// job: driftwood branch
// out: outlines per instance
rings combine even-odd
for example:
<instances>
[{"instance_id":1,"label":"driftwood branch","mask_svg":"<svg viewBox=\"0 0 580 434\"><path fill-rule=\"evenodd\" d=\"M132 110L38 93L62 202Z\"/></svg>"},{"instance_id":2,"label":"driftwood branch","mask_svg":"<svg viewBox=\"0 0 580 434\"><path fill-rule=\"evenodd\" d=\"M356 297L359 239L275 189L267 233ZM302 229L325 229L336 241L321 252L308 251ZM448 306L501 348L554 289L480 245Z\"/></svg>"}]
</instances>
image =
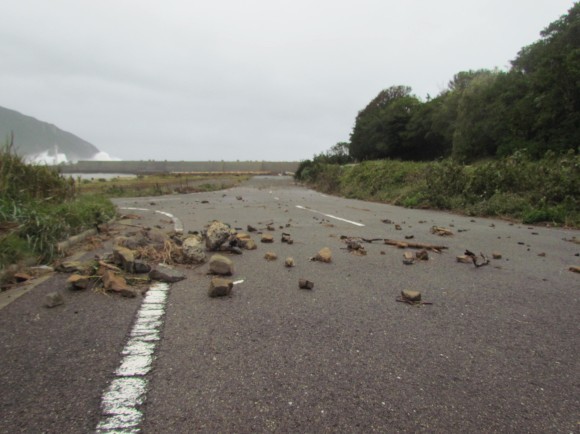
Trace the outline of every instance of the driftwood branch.
<instances>
[{"instance_id":1,"label":"driftwood branch","mask_svg":"<svg viewBox=\"0 0 580 434\"><path fill-rule=\"evenodd\" d=\"M421 243L405 241L401 241L389 239L384 239L384 244L395 246L401 248L409 248L424 249L433 251L439 253L444 250L449 248L446 246L429 244L427 243Z\"/></svg>"}]
</instances>

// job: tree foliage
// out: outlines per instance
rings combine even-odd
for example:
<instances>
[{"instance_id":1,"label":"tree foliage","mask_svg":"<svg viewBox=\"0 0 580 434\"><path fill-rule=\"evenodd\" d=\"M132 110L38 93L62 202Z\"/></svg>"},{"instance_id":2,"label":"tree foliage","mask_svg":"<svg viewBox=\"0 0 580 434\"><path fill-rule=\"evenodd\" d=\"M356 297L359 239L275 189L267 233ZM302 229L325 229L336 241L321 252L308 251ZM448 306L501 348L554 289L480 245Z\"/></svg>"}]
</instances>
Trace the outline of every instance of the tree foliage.
<instances>
[{"instance_id":1,"label":"tree foliage","mask_svg":"<svg viewBox=\"0 0 580 434\"><path fill-rule=\"evenodd\" d=\"M357 161L388 158L408 160L431 160L451 155L459 161L471 161L483 158L509 155L518 150L524 149L534 158L542 157L548 150L560 154L570 149L577 152L580 141L580 3L576 2L566 14L543 30L538 41L521 49L508 71L491 70L461 71L449 82L448 88L435 98L422 101L414 95L410 87L399 85L382 90L357 116L348 147L350 157Z\"/></svg>"}]
</instances>

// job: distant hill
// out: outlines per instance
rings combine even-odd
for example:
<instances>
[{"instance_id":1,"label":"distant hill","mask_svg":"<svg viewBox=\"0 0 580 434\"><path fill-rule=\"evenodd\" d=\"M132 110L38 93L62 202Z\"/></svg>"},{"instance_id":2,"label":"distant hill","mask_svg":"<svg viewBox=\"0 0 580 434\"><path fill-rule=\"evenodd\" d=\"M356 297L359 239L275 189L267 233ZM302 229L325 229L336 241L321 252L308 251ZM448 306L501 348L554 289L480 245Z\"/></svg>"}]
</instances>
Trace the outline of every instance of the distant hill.
<instances>
[{"instance_id":1,"label":"distant hill","mask_svg":"<svg viewBox=\"0 0 580 434\"><path fill-rule=\"evenodd\" d=\"M95 146L73 134L62 130L52 124L47 123L0 106L0 146L8 142L11 132L14 132L14 151L20 156L34 156L43 154L52 156L56 154L64 154L68 161L91 159L100 151Z\"/></svg>"}]
</instances>

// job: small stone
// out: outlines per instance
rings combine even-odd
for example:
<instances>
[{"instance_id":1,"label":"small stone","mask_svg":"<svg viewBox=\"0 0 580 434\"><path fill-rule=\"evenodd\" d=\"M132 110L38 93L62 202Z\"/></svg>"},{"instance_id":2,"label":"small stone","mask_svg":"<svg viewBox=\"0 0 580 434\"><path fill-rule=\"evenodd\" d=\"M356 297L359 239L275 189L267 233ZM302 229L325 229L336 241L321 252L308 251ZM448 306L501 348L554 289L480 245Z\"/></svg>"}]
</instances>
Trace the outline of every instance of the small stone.
<instances>
[{"instance_id":1,"label":"small stone","mask_svg":"<svg viewBox=\"0 0 580 434\"><path fill-rule=\"evenodd\" d=\"M136 260L134 263L134 273L139 274L145 274L150 272L151 270L151 266L147 263L141 260Z\"/></svg>"},{"instance_id":2,"label":"small stone","mask_svg":"<svg viewBox=\"0 0 580 434\"><path fill-rule=\"evenodd\" d=\"M208 292L209 297L221 297L230 295L233 287L233 281L226 279L216 277L212 278Z\"/></svg>"},{"instance_id":3,"label":"small stone","mask_svg":"<svg viewBox=\"0 0 580 434\"><path fill-rule=\"evenodd\" d=\"M289 268L293 267L295 266L295 262L293 258L291 257L287 257L285 260L285 266Z\"/></svg>"},{"instance_id":4,"label":"small stone","mask_svg":"<svg viewBox=\"0 0 580 434\"><path fill-rule=\"evenodd\" d=\"M270 252L272 251L268 252L267 252L264 257L267 261L272 261L277 260L277 254L274 252Z\"/></svg>"},{"instance_id":5,"label":"small stone","mask_svg":"<svg viewBox=\"0 0 580 434\"><path fill-rule=\"evenodd\" d=\"M466 255L461 255L456 257L457 261L457 262L464 263L473 263L473 261L471 257Z\"/></svg>"},{"instance_id":6,"label":"small stone","mask_svg":"<svg viewBox=\"0 0 580 434\"><path fill-rule=\"evenodd\" d=\"M327 263L330 263L332 260L332 254L331 250L327 247L324 247L318 252L314 258L315 262L316 261Z\"/></svg>"},{"instance_id":7,"label":"small stone","mask_svg":"<svg viewBox=\"0 0 580 434\"><path fill-rule=\"evenodd\" d=\"M306 279L301 279L303 278L299 279L299 288L303 289L307 289L309 290L313 289L314 285L314 283Z\"/></svg>"},{"instance_id":8,"label":"small stone","mask_svg":"<svg viewBox=\"0 0 580 434\"><path fill-rule=\"evenodd\" d=\"M421 294L419 291L411 290L403 290L401 293L403 299L408 301L417 302L421 300Z\"/></svg>"},{"instance_id":9,"label":"small stone","mask_svg":"<svg viewBox=\"0 0 580 434\"><path fill-rule=\"evenodd\" d=\"M250 232L256 232L257 230L256 228L251 225L247 225L247 231Z\"/></svg>"},{"instance_id":10,"label":"small stone","mask_svg":"<svg viewBox=\"0 0 580 434\"><path fill-rule=\"evenodd\" d=\"M244 247L247 250L256 250L257 248L257 246L254 240L252 239L250 239L246 241Z\"/></svg>"},{"instance_id":11,"label":"small stone","mask_svg":"<svg viewBox=\"0 0 580 434\"><path fill-rule=\"evenodd\" d=\"M418 260L425 261L429 260L429 256L427 250L424 249L417 252L416 251L416 255L415 255Z\"/></svg>"},{"instance_id":12,"label":"small stone","mask_svg":"<svg viewBox=\"0 0 580 434\"><path fill-rule=\"evenodd\" d=\"M542 252L537 255L540 257L545 257L546 255L546 253L544 252Z\"/></svg>"},{"instance_id":13,"label":"small stone","mask_svg":"<svg viewBox=\"0 0 580 434\"><path fill-rule=\"evenodd\" d=\"M263 234L261 238L261 242L264 243L273 243L274 240L272 235L268 234Z\"/></svg>"},{"instance_id":14,"label":"small stone","mask_svg":"<svg viewBox=\"0 0 580 434\"><path fill-rule=\"evenodd\" d=\"M402 230L402 229L401 225L397 224L395 224L395 229L398 230Z\"/></svg>"},{"instance_id":15,"label":"small stone","mask_svg":"<svg viewBox=\"0 0 580 434\"><path fill-rule=\"evenodd\" d=\"M83 275L75 274L70 276L67 280L67 284L68 284L70 289L76 290L81 289L86 289L89 287L90 283L90 278L91 277Z\"/></svg>"},{"instance_id":16,"label":"small stone","mask_svg":"<svg viewBox=\"0 0 580 434\"><path fill-rule=\"evenodd\" d=\"M414 262L415 258L412 252L410 251L405 251L403 254L403 263L406 265L412 265Z\"/></svg>"},{"instance_id":17,"label":"small stone","mask_svg":"<svg viewBox=\"0 0 580 434\"><path fill-rule=\"evenodd\" d=\"M275 231L275 227L271 224L270 224L268 225L267 226L267 230L270 231Z\"/></svg>"},{"instance_id":18,"label":"small stone","mask_svg":"<svg viewBox=\"0 0 580 434\"><path fill-rule=\"evenodd\" d=\"M580 266L570 266L569 269L569 271L576 273L580 273Z\"/></svg>"},{"instance_id":19,"label":"small stone","mask_svg":"<svg viewBox=\"0 0 580 434\"><path fill-rule=\"evenodd\" d=\"M492 258L496 260L502 259L502 254L498 252L492 252Z\"/></svg>"},{"instance_id":20,"label":"small stone","mask_svg":"<svg viewBox=\"0 0 580 434\"><path fill-rule=\"evenodd\" d=\"M46 294L44 302L44 306L48 308L51 308L64 304L64 299L61 293L54 291L56 292L50 292Z\"/></svg>"},{"instance_id":21,"label":"small stone","mask_svg":"<svg viewBox=\"0 0 580 434\"><path fill-rule=\"evenodd\" d=\"M234 271L234 266L232 261L228 258L222 255L216 254L211 257L209 264L209 269L211 274L224 275L232 275Z\"/></svg>"}]
</instances>

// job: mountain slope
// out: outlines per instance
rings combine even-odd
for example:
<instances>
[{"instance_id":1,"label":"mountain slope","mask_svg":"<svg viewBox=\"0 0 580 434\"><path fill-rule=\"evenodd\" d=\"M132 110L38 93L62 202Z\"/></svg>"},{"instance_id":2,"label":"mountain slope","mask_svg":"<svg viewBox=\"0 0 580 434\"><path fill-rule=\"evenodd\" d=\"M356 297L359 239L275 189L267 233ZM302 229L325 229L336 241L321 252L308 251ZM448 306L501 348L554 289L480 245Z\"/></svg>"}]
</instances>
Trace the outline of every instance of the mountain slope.
<instances>
[{"instance_id":1,"label":"mountain slope","mask_svg":"<svg viewBox=\"0 0 580 434\"><path fill-rule=\"evenodd\" d=\"M9 140L11 132L14 132L14 151L18 154L23 156L28 155L36 155L45 152L51 154L55 154L55 148L58 149L58 153L65 154L68 161L83 159L91 159L100 150L90 143L69 132L64 131L53 125L22 114L16 111L0 107L0 145L6 144Z\"/></svg>"}]
</instances>

